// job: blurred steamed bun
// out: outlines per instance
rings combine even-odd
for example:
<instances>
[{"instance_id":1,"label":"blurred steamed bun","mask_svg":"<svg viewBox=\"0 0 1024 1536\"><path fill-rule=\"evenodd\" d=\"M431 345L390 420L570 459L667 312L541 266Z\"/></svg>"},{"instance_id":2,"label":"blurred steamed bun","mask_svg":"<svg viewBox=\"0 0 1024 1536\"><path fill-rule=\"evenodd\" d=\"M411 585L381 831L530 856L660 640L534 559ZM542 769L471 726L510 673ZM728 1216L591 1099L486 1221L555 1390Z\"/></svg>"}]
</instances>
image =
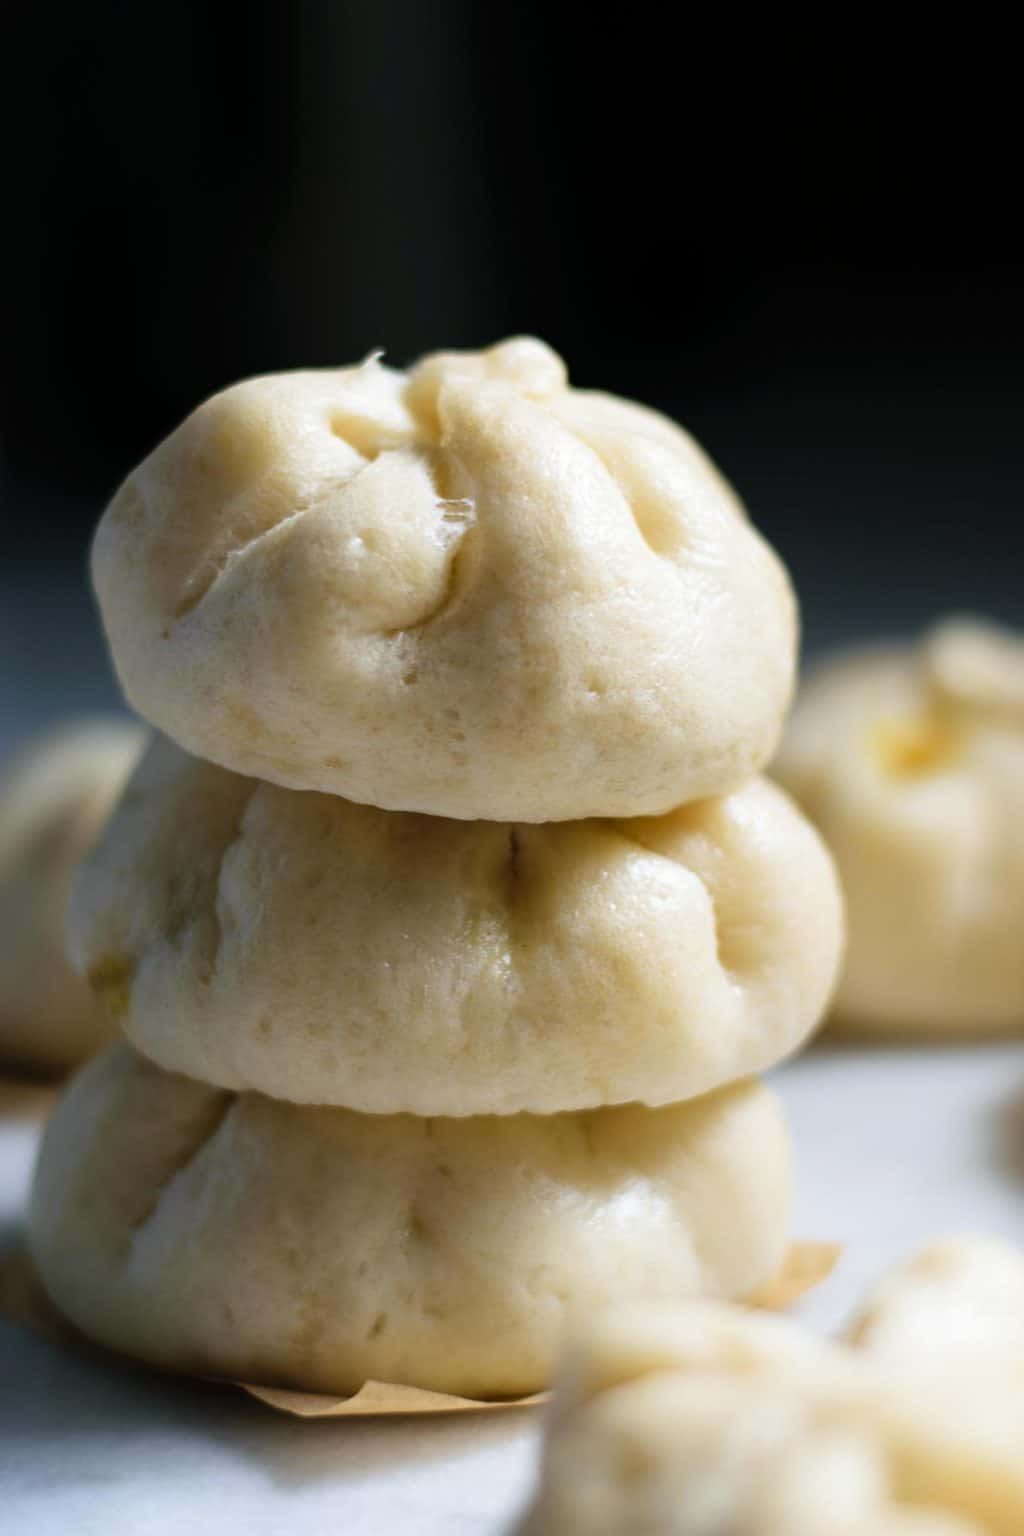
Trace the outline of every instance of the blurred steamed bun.
<instances>
[{"instance_id":1,"label":"blurred steamed bun","mask_svg":"<svg viewBox=\"0 0 1024 1536\"><path fill-rule=\"evenodd\" d=\"M1019 1325L1006 1333L1006 1301L1024 1289L1024 1261L1020 1252L976 1238L926 1249L881 1286L855 1349L821 1340L785 1321L699 1300L672 1307L622 1306L581 1323L549 1420L540 1484L520 1536L1019 1536L1024 1529L1024 1341ZM960 1313L966 1314L974 1348L965 1351Z\"/></svg>"},{"instance_id":2,"label":"blurred steamed bun","mask_svg":"<svg viewBox=\"0 0 1024 1536\"><path fill-rule=\"evenodd\" d=\"M774 771L819 828L835 855L847 902L849 946L834 1009L840 1023L872 1030L978 1034L1024 1030L1024 639L992 625L955 619L930 632L917 647L856 654L820 665L801 693Z\"/></svg>"},{"instance_id":3,"label":"blurred steamed bun","mask_svg":"<svg viewBox=\"0 0 1024 1536\"><path fill-rule=\"evenodd\" d=\"M769 1091L749 1081L681 1106L651 1110L632 1105L585 1114L449 1120L360 1115L342 1109L291 1105L257 1094L234 1095L161 1071L124 1046L114 1046L78 1075L46 1131L32 1198L29 1237L42 1280L65 1315L91 1338L166 1368L333 1393L351 1393L370 1378L475 1396L519 1395L548 1385L567 1314L617 1302L621 1296L746 1295L777 1273L788 1243L790 1146L780 1109Z\"/></svg>"},{"instance_id":4,"label":"blurred steamed bun","mask_svg":"<svg viewBox=\"0 0 1024 1536\"><path fill-rule=\"evenodd\" d=\"M656 819L533 825L451 821L360 806L336 797L284 789L214 768L157 737L75 886L69 922L71 953L136 1047L165 1067L233 1089L251 1088L296 1101L341 1104L364 1112L456 1115L575 1110L635 1099L654 1105L690 1097L772 1065L801 1044L825 1010L839 961L843 917L833 865L819 837L781 791L763 779Z\"/></svg>"},{"instance_id":5,"label":"blurred steamed bun","mask_svg":"<svg viewBox=\"0 0 1024 1536\"><path fill-rule=\"evenodd\" d=\"M64 957L65 910L73 868L91 846L141 750L143 731L127 721L97 719L75 722L29 745L11 761L0 778L0 1063L42 1071L62 1070L88 1056L111 1036L114 1027Z\"/></svg>"}]
</instances>

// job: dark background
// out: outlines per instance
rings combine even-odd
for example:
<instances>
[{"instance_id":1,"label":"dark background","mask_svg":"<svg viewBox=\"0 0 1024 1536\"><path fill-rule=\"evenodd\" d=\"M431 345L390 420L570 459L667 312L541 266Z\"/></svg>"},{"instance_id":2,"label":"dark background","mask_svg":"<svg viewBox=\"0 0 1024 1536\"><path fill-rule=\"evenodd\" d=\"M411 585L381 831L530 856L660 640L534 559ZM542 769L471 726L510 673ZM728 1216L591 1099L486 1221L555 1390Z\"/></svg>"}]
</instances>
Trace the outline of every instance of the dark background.
<instances>
[{"instance_id":1,"label":"dark background","mask_svg":"<svg viewBox=\"0 0 1024 1536\"><path fill-rule=\"evenodd\" d=\"M248 372L352 361L379 345L396 364L436 346L472 346L528 329L562 350L577 382L636 396L678 415L710 448L792 568L802 599L808 648L882 631L910 632L938 611L972 606L1021 623L1024 483L1024 252L1021 245L1019 96L1012 40L971 14L897 38L893 17L831 11L816 20L638 5L606 13L592 6L303 0L288 4L55 4L3 10L7 303L0 426L4 531L0 655L5 694L33 714L58 685L62 703L110 697L81 574L89 530L117 479L203 395Z\"/></svg>"}]
</instances>

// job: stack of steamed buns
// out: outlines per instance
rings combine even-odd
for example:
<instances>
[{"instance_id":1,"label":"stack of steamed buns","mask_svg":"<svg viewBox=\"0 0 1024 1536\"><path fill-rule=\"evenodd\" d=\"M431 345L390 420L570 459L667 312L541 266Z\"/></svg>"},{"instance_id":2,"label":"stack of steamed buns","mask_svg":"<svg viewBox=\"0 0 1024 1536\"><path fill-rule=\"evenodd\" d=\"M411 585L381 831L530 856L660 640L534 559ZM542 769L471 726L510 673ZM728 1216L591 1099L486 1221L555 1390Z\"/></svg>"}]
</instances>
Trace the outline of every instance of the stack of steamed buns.
<instances>
[{"instance_id":1,"label":"stack of steamed buns","mask_svg":"<svg viewBox=\"0 0 1024 1536\"><path fill-rule=\"evenodd\" d=\"M81 1073L48 1128L34 1189L30 1238L51 1298L89 1336L166 1367L343 1394L374 1378L487 1398L547 1385L567 1312L633 1299L742 1298L773 1277L787 1249L791 1150L776 1100L753 1078L802 1044L826 1008L841 951L841 903L829 854L783 792L757 776L776 745L793 682L796 611L784 571L702 451L673 423L625 400L569 389L563 364L544 344L522 338L476 354L434 354L405 374L380 365L252 379L206 402L128 478L101 521L93 572L113 657L129 700L159 731L72 893L71 954L126 1036Z\"/></svg>"}]
</instances>

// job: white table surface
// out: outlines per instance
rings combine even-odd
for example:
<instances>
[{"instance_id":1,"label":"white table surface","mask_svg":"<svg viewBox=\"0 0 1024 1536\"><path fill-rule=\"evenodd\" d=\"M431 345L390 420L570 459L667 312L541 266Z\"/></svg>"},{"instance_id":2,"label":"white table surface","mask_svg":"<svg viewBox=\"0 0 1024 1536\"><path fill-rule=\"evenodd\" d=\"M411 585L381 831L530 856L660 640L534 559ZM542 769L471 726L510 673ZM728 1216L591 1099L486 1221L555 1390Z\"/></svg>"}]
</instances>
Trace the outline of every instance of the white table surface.
<instances>
[{"instance_id":1,"label":"white table surface","mask_svg":"<svg viewBox=\"0 0 1024 1536\"><path fill-rule=\"evenodd\" d=\"M507 1531L530 1486L536 1449L537 1411L396 1421L290 1422L229 1389L190 1384L74 1356L12 1325L0 1323L0 1530L7 1536L120 1536L246 1532L248 1536L473 1536ZM795 1229L800 1236L841 1240L846 1246L839 1270L798 1309L812 1327L832 1328L850 1312L865 1285L891 1260L933 1235L974 1229L1024 1241L1024 1049L1015 1045L901 1049L820 1047L774 1075L790 1113L800 1163ZM25 1120L0 1120L0 1238L19 1221L31 1168L36 1130Z\"/></svg>"}]
</instances>

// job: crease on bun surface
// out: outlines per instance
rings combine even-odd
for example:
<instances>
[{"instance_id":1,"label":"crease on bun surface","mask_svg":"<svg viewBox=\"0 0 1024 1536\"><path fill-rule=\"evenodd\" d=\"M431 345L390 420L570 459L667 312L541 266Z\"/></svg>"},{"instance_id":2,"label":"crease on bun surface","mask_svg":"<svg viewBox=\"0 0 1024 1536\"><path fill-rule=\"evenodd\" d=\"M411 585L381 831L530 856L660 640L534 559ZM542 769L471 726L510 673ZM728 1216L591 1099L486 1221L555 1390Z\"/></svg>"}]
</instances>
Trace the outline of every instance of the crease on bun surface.
<instances>
[{"instance_id":1,"label":"crease on bun surface","mask_svg":"<svg viewBox=\"0 0 1024 1536\"><path fill-rule=\"evenodd\" d=\"M65 912L73 871L96 837L142 749L143 731L129 722L103 718L74 721L30 743L9 762L0 776L0 1064L50 1073L74 1065L106 1042L114 1031L110 1019L64 956Z\"/></svg>"},{"instance_id":2,"label":"crease on bun surface","mask_svg":"<svg viewBox=\"0 0 1024 1536\"><path fill-rule=\"evenodd\" d=\"M1007 1305L1024 1288L1024 1260L1019 1251L986 1240L962 1239L933 1245L892 1275L869 1305L854 1348L818 1339L789 1322L710 1302L692 1301L673 1307L622 1307L581 1325L552 1404L539 1487L521 1536L853 1536L1016 1536L1024 1527L1024 1350L1020 1328L1006 1334ZM962 1313L970 1316L968 1349Z\"/></svg>"},{"instance_id":3,"label":"crease on bun surface","mask_svg":"<svg viewBox=\"0 0 1024 1536\"><path fill-rule=\"evenodd\" d=\"M232 1089L255 1089L293 1101L335 1103L365 1112L449 1115L550 1112L632 1101L659 1104L694 1096L772 1065L803 1042L826 1007L839 959L843 917L833 866L818 836L780 790L764 780L660 818L541 825L458 822L378 810L330 796L285 790L207 765L157 737L75 886L69 922L72 955L136 1047L164 1067Z\"/></svg>"},{"instance_id":4,"label":"crease on bun surface","mask_svg":"<svg viewBox=\"0 0 1024 1536\"><path fill-rule=\"evenodd\" d=\"M568 388L563 362L540 341L520 337L479 353L435 353L404 374L371 358L358 367L252 378L206 401L127 478L102 519L92 551L94 581L115 664L127 696L140 713L194 754L254 777L389 808L457 818L536 822L663 813L685 801L734 788L760 769L774 748L791 691L795 658L795 610L787 576L723 479L686 432L655 412L610 396Z\"/></svg>"},{"instance_id":5,"label":"crease on bun surface","mask_svg":"<svg viewBox=\"0 0 1024 1536\"><path fill-rule=\"evenodd\" d=\"M803 689L773 771L816 824L835 855L846 898L849 936L846 960L834 1003L837 1023L872 1031L979 1034L1024 1031L1024 638L990 624L962 618L941 624L915 646L855 653L820 665Z\"/></svg>"},{"instance_id":6,"label":"crease on bun surface","mask_svg":"<svg viewBox=\"0 0 1024 1536\"><path fill-rule=\"evenodd\" d=\"M120 1044L107 1050L76 1077L45 1132L30 1208L29 1241L44 1284L60 1310L90 1338L169 1369L335 1393L353 1392L369 1377L473 1396L519 1395L547 1385L567 1313L615 1303L622 1296L745 1295L778 1271L788 1240L790 1149L780 1109L769 1091L750 1081L687 1104L658 1110L629 1106L580 1115L449 1120L357 1115L340 1109L292 1106L257 1094L234 1095L162 1071Z\"/></svg>"}]
</instances>

